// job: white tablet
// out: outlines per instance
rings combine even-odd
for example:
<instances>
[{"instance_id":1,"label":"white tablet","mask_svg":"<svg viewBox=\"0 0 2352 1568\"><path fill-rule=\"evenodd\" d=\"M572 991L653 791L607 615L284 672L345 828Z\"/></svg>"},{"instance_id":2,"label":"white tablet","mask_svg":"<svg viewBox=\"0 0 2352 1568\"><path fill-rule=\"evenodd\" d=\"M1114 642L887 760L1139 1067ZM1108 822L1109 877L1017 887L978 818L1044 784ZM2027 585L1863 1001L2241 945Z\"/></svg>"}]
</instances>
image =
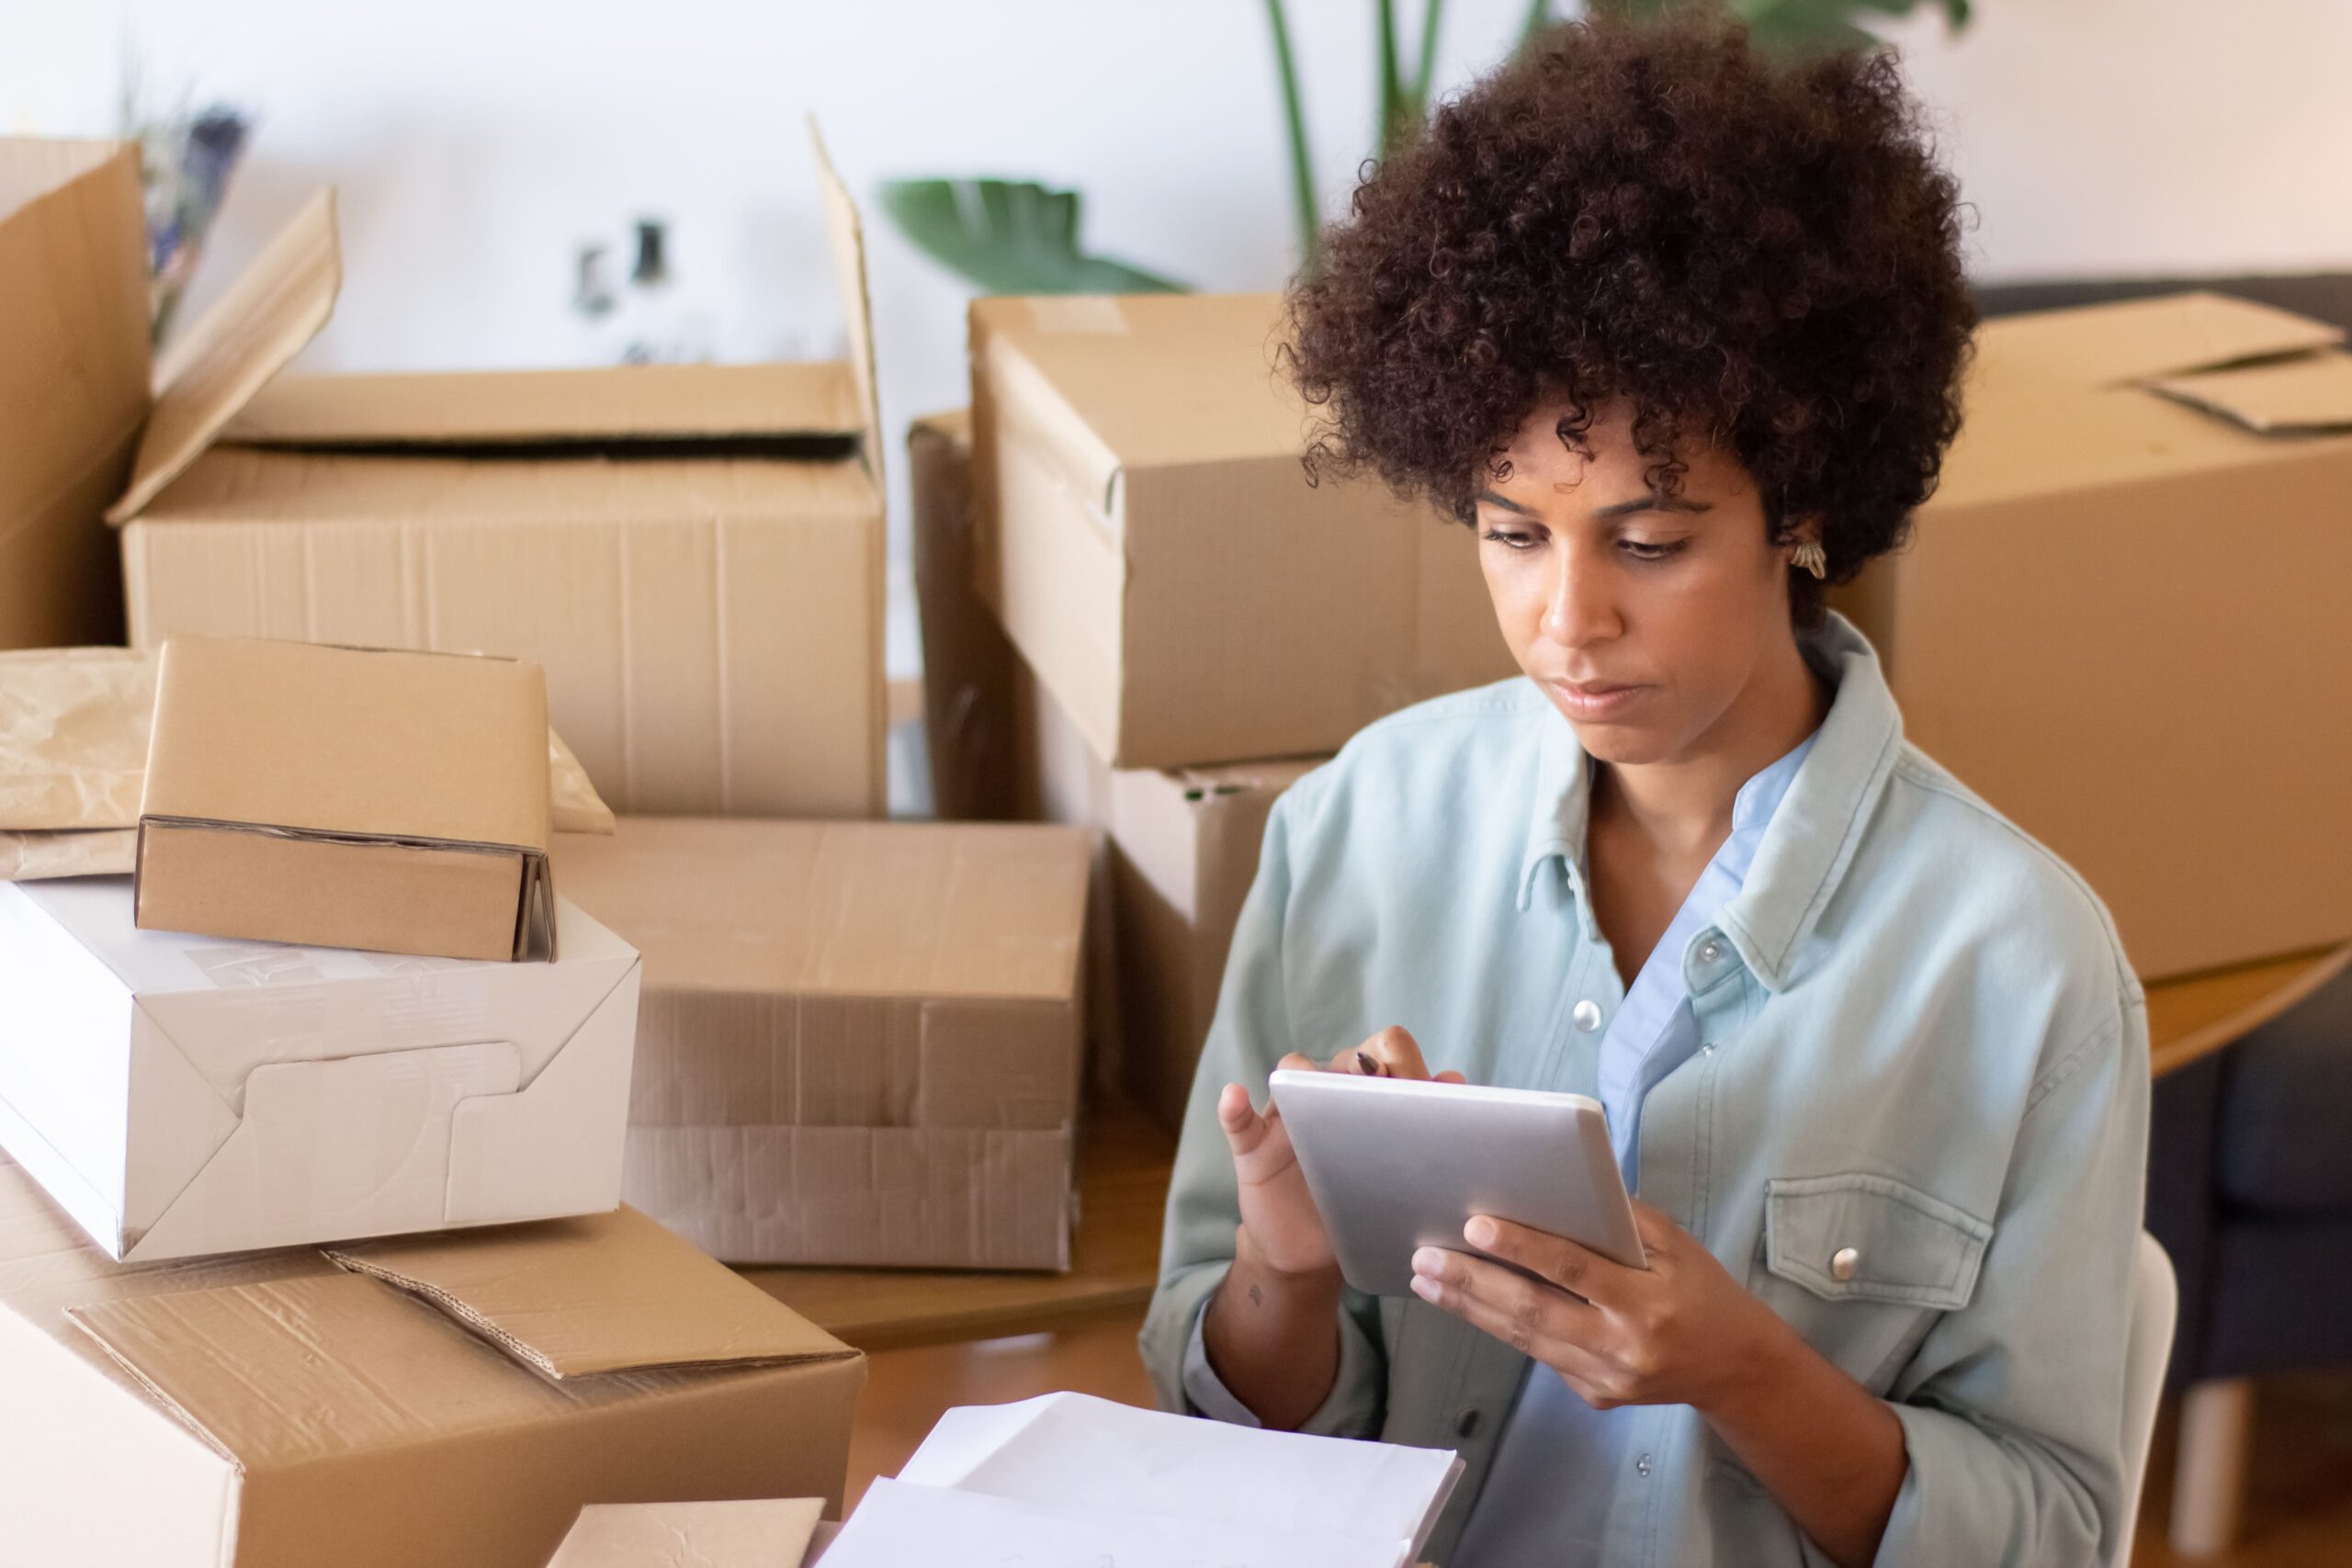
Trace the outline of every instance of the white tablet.
<instances>
[{"instance_id":1,"label":"white tablet","mask_svg":"<svg viewBox=\"0 0 2352 1568\"><path fill-rule=\"evenodd\" d=\"M1412 1253L1422 1245L1471 1253L1462 1228L1474 1214L1487 1214L1568 1238L1619 1263L1647 1267L1599 1101L1578 1095L1282 1068L1272 1073L1270 1084L1311 1194L1329 1233L1347 1284L1368 1294L1409 1294Z\"/></svg>"}]
</instances>

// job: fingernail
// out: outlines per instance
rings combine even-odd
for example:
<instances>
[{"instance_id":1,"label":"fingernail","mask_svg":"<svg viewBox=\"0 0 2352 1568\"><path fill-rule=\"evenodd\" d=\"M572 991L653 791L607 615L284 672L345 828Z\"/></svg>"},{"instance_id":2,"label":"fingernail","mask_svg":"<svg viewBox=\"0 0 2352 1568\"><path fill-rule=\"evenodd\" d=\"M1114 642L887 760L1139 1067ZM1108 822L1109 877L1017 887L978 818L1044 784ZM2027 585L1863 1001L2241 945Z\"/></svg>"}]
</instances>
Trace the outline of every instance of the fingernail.
<instances>
[{"instance_id":1,"label":"fingernail","mask_svg":"<svg viewBox=\"0 0 2352 1568\"><path fill-rule=\"evenodd\" d=\"M1464 1226L1464 1236L1472 1245L1483 1247L1490 1246L1498 1239L1497 1228L1491 1221L1484 1216L1475 1216Z\"/></svg>"},{"instance_id":2,"label":"fingernail","mask_svg":"<svg viewBox=\"0 0 2352 1568\"><path fill-rule=\"evenodd\" d=\"M1432 1247L1423 1247L1416 1250L1411 1260L1414 1270L1419 1275L1435 1276L1442 1272L1444 1263L1444 1258L1442 1250Z\"/></svg>"},{"instance_id":3,"label":"fingernail","mask_svg":"<svg viewBox=\"0 0 2352 1568\"><path fill-rule=\"evenodd\" d=\"M1432 1303L1438 1302L1442 1294L1442 1287L1434 1279L1416 1274L1409 1282L1413 1292L1423 1300Z\"/></svg>"},{"instance_id":4,"label":"fingernail","mask_svg":"<svg viewBox=\"0 0 2352 1568\"><path fill-rule=\"evenodd\" d=\"M1360 1071L1368 1076L1385 1076L1385 1067L1363 1050L1359 1050L1354 1055Z\"/></svg>"}]
</instances>

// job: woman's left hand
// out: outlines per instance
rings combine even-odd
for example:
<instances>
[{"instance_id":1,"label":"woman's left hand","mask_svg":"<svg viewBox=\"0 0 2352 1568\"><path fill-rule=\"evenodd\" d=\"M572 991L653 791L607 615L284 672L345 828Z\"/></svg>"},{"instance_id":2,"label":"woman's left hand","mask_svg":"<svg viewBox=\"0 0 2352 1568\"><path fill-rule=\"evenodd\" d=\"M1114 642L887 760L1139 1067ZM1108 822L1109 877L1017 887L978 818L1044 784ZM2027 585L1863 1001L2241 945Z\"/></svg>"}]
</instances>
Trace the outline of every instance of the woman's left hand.
<instances>
[{"instance_id":1,"label":"woman's left hand","mask_svg":"<svg viewBox=\"0 0 2352 1568\"><path fill-rule=\"evenodd\" d=\"M1635 1201L1632 1207L1649 1268L1631 1269L1558 1236L1485 1215L1465 1225L1464 1239L1487 1257L1425 1247L1413 1256L1415 1293L1552 1368L1582 1399L1598 1410L1623 1404L1685 1404L1705 1412L1766 1370L1774 1336L1791 1333L1769 1307L1747 1292L1702 1245L1655 1207ZM1533 1280L1488 1259L1501 1258L1539 1277Z\"/></svg>"}]
</instances>

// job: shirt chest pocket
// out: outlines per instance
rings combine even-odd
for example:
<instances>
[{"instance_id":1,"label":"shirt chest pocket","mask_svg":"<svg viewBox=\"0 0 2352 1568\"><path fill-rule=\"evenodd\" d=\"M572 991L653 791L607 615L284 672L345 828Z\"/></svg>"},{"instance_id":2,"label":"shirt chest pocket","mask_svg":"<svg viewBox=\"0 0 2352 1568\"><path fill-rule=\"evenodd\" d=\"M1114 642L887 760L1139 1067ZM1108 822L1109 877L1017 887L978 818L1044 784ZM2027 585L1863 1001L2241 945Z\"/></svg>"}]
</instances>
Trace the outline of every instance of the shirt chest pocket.
<instances>
[{"instance_id":1,"label":"shirt chest pocket","mask_svg":"<svg viewBox=\"0 0 2352 1568\"><path fill-rule=\"evenodd\" d=\"M1748 1286L1824 1354L1882 1395L1940 1313L1968 1304L1993 1225L1909 1184L1876 1174L1858 1173L1768 1180L1763 1244Z\"/></svg>"}]
</instances>

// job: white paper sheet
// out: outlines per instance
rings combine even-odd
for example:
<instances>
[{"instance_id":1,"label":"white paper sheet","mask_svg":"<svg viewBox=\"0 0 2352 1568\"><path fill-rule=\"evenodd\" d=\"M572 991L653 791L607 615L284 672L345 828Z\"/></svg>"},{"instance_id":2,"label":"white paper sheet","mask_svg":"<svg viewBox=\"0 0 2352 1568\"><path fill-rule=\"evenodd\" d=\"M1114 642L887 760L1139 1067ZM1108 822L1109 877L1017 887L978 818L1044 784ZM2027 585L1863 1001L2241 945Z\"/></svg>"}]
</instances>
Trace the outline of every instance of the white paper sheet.
<instances>
[{"instance_id":1,"label":"white paper sheet","mask_svg":"<svg viewBox=\"0 0 2352 1568\"><path fill-rule=\"evenodd\" d=\"M1397 1568L1410 1561L1407 1540L1287 1530L1262 1524L1128 1513L1032 1503L989 1495L883 1479L874 1482L851 1518L823 1553L823 1568L904 1568L934 1564L967 1568Z\"/></svg>"},{"instance_id":2,"label":"white paper sheet","mask_svg":"<svg viewBox=\"0 0 2352 1568\"><path fill-rule=\"evenodd\" d=\"M1181 1519L1243 1520L1273 1531L1398 1541L1408 1562L1424 1541L1463 1468L1453 1452L1254 1429L1141 1409L1074 1393L1057 1393L1007 1405L961 1407L948 1411L899 1475L899 1481L1043 1505Z\"/></svg>"}]
</instances>

